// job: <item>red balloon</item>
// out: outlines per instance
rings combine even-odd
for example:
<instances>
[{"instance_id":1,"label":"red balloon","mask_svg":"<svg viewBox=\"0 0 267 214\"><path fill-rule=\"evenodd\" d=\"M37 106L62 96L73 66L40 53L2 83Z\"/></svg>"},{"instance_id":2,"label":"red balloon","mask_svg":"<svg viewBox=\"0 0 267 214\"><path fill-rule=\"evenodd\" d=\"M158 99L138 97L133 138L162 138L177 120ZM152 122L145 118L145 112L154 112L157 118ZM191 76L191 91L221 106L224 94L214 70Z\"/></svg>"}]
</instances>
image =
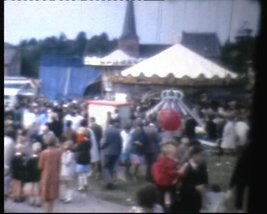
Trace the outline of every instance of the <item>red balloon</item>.
<instances>
[{"instance_id":1,"label":"red balloon","mask_svg":"<svg viewBox=\"0 0 267 214\"><path fill-rule=\"evenodd\" d=\"M167 108L169 109L164 109L159 112L159 121L162 127L167 131L174 131L181 127L181 118L180 113L172 109Z\"/></svg>"}]
</instances>

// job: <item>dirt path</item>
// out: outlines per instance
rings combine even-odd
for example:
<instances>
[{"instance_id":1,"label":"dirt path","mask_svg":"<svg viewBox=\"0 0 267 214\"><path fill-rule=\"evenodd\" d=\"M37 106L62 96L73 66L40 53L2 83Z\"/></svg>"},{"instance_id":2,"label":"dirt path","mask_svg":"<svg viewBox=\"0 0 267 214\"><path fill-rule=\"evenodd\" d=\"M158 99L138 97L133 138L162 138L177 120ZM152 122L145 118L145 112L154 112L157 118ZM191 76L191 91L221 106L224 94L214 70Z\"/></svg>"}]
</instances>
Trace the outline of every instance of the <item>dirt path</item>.
<instances>
[{"instance_id":1,"label":"dirt path","mask_svg":"<svg viewBox=\"0 0 267 214\"><path fill-rule=\"evenodd\" d=\"M127 213L129 209L129 207L105 201L106 200L99 199L91 195L90 194L86 196L86 195L81 193L75 192L73 202L69 204L65 204L59 201L56 202L54 212L57 213L101 213L105 212L112 213ZM14 203L10 198L5 204L5 213L44 213L44 209L42 208L38 208L32 207L25 202L23 203Z\"/></svg>"}]
</instances>

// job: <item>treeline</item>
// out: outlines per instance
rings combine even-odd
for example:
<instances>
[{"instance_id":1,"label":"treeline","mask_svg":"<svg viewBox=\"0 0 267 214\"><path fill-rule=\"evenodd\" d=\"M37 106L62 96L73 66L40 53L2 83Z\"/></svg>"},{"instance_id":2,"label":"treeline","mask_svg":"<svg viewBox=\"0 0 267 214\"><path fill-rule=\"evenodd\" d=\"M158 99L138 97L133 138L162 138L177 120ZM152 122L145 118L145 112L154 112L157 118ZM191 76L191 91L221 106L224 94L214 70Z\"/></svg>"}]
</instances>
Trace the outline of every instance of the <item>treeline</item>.
<instances>
[{"instance_id":1,"label":"treeline","mask_svg":"<svg viewBox=\"0 0 267 214\"><path fill-rule=\"evenodd\" d=\"M117 39L110 40L105 32L97 36L94 36L88 39L86 33L80 31L74 40L68 39L63 33L58 37L54 36L46 38L42 40L30 39L21 41L18 48L19 48L21 55L21 72L23 76L34 77L38 77L39 63L42 55L55 55L77 57L82 57L86 55L104 56L116 49L117 43ZM217 61L221 63L225 67L240 74L244 74L248 69L249 64L253 61L255 42L256 44L256 38L251 35L251 29L241 29L236 39L236 41L232 43L228 42L222 47L221 57Z\"/></svg>"},{"instance_id":2,"label":"treeline","mask_svg":"<svg viewBox=\"0 0 267 214\"><path fill-rule=\"evenodd\" d=\"M82 57L86 54L94 55L99 56L103 56L109 53L116 48L117 42L116 40L109 40L108 36L105 32L100 35L91 37L92 38L88 39L86 33L80 31L74 40L68 39L63 33L58 37L54 36L46 38L42 40L37 40L33 38L28 40L22 40L18 47L21 54L21 72L23 76L34 77L38 77L39 63L42 55L55 55L77 57Z\"/></svg>"}]
</instances>

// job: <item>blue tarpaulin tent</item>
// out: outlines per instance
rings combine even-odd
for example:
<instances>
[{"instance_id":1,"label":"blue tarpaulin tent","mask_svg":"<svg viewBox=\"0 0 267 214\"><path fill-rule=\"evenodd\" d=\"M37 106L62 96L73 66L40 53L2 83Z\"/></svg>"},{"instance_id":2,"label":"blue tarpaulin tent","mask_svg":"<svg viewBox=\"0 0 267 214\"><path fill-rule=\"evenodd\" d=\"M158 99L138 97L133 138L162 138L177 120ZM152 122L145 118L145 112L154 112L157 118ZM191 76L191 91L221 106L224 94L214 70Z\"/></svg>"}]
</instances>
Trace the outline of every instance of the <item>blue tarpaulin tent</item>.
<instances>
[{"instance_id":1,"label":"blue tarpaulin tent","mask_svg":"<svg viewBox=\"0 0 267 214\"><path fill-rule=\"evenodd\" d=\"M41 60L39 72L39 77L41 81L41 94L45 96L50 99L58 100L77 97L78 98L83 96L86 88L96 82L100 81L101 77L101 72L95 68L83 65L82 59L78 58L65 57L57 56L44 56Z\"/></svg>"}]
</instances>

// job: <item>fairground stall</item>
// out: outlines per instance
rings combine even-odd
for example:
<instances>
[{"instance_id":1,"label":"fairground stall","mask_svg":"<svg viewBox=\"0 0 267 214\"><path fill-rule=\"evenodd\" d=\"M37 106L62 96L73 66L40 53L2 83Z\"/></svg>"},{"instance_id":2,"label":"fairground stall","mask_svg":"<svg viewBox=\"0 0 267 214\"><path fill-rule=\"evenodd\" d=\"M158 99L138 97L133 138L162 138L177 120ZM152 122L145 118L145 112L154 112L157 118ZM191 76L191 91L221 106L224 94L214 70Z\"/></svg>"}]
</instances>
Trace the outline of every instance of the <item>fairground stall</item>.
<instances>
[{"instance_id":1,"label":"fairground stall","mask_svg":"<svg viewBox=\"0 0 267 214\"><path fill-rule=\"evenodd\" d=\"M130 106L131 108L132 104L127 102L112 101L104 100L89 100L88 103L88 119L90 119L90 117L95 117L96 120L99 125L104 129L106 129L109 115L113 118L117 116L120 118L122 125L130 120L131 111Z\"/></svg>"}]
</instances>

